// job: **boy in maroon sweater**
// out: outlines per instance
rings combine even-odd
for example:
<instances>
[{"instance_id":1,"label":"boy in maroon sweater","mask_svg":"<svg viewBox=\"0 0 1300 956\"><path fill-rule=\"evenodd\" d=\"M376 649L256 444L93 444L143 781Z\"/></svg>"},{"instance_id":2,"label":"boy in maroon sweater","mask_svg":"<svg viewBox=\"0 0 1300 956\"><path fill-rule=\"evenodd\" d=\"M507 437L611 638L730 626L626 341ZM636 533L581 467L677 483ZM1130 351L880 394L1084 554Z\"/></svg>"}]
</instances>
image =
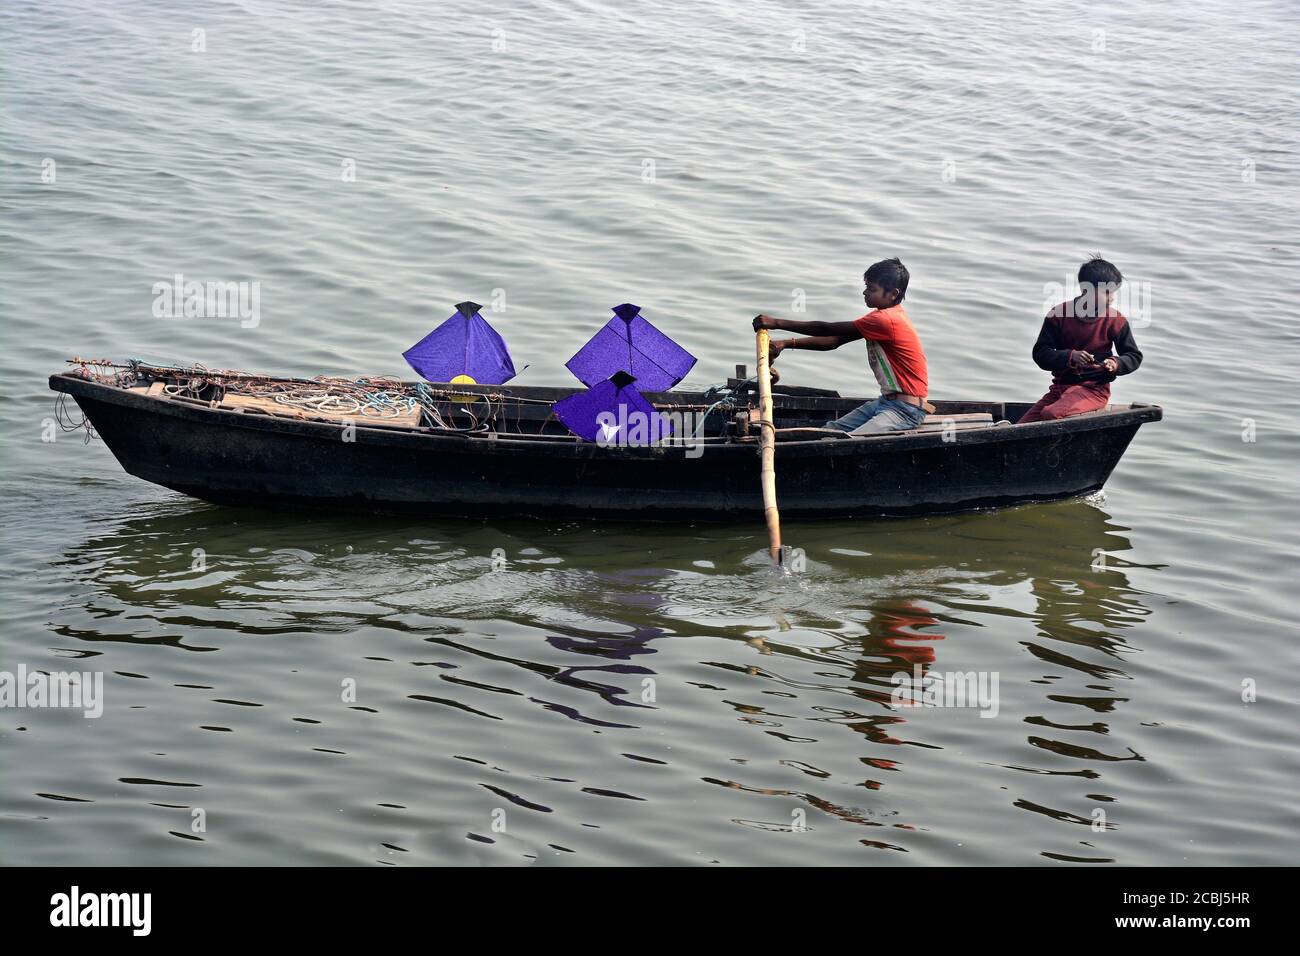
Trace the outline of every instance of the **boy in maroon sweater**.
<instances>
[{"instance_id":1,"label":"boy in maroon sweater","mask_svg":"<svg viewBox=\"0 0 1300 956\"><path fill-rule=\"evenodd\" d=\"M1117 376L1133 372L1140 366L1143 357L1135 342L1127 319L1111 306L1114 296L1124 278L1113 264L1096 256L1079 268L1078 278L1082 293L1074 299L1056 306L1046 317L1032 352L1034 361L1040 368L1053 373L1053 383L1047 392L1017 423L1025 423L1058 419L1099 409L1108 405L1111 383Z\"/></svg>"}]
</instances>

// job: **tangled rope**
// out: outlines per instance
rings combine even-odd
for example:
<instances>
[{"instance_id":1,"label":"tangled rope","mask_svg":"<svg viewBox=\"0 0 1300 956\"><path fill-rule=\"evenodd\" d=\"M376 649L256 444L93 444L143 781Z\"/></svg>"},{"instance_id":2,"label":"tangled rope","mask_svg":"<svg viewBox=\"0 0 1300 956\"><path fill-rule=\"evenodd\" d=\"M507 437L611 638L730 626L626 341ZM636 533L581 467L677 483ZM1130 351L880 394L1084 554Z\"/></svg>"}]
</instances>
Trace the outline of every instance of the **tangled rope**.
<instances>
[{"instance_id":1,"label":"tangled rope","mask_svg":"<svg viewBox=\"0 0 1300 956\"><path fill-rule=\"evenodd\" d=\"M223 396L227 394L269 399L285 407L328 416L352 416L381 419L397 419L414 411L419 404L410 386L391 376L377 376L352 379L318 376L308 382L226 369L212 370L201 364L163 366L132 360L128 365L136 378L165 382L164 393L170 396L202 399L211 397L214 390Z\"/></svg>"},{"instance_id":2,"label":"tangled rope","mask_svg":"<svg viewBox=\"0 0 1300 956\"><path fill-rule=\"evenodd\" d=\"M55 420L61 431L66 433L81 430L85 430L84 444L88 444L94 439L98 437L93 425L82 412L80 420L74 419L67 408L67 393L61 393L56 397L55 406Z\"/></svg>"},{"instance_id":3,"label":"tangled rope","mask_svg":"<svg viewBox=\"0 0 1300 956\"><path fill-rule=\"evenodd\" d=\"M434 388L422 382L416 384L417 401L434 428L462 433L485 433L491 430L504 406L504 396L500 394L480 395L475 394L473 398L484 402L483 416L476 414L477 401L465 402L467 395ZM464 413L471 420L468 426L458 426L444 417L444 411L449 417L453 411Z\"/></svg>"}]
</instances>

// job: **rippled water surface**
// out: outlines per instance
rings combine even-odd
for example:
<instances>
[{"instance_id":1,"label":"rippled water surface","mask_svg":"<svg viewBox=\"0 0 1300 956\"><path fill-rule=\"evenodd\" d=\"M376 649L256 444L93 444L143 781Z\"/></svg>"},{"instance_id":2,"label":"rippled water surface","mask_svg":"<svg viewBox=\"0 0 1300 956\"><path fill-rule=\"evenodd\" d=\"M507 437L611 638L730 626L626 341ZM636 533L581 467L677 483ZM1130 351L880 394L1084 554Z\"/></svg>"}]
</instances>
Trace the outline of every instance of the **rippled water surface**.
<instances>
[{"instance_id":1,"label":"rippled water surface","mask_svg":"<svg viewBox=\"0 0 1300 956\"><path fill-rule=\"evenodd\" d=\"M1029 6L695 4L8 3L0 15L4 378L1 668L103 672L104 716L55 709L0 709L0 863L1280 864L1296 861L1299 769L1296 604L1300 365L1292 304L1300 293L1293 4L1091 4L1087 14ZM767 570L761 517L739 526L426 521L256 512L207 506L127 477L101 443L47 430L54 403L44 381L71 354L187 361L298 374L404 373L400 353L466 298L506 305L493 314L529 384L569 384L563 362L618 302L631 301L700 358L688 386L719 381L753 354L748 315L790 312L801 291L811 318L853 318L865 264L897 253L913 271L908 307L928 347L933 398L1033 400L1046 383L1027 355L1050 292L1089 252L1104 251L1148 297L1135 331L1147 362L1114 396L1164 405L1165 421L1143 427L1101 498L936 519L786 525L808 566L783 579ZM154 318L152 285L175 276L261 283L260 320ZM892 674L913 669L998 675L998 710L894 707ZM785 357L786 381L870 392L864 353Z\"/></svg>"}]
</instances>

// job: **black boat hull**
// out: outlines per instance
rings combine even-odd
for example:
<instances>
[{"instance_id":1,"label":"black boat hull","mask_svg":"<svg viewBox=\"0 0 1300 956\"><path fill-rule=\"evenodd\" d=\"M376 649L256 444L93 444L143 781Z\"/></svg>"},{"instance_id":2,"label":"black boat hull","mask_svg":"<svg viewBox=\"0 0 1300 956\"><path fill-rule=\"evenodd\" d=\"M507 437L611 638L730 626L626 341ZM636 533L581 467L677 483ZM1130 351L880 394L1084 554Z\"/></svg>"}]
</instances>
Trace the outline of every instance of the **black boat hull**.
<instances>
[{"instance_id":1,"label":"black boat hull","mask_svg":"<svg viewBox=\"0 0 1300 956\"><path fill-rule=\"evenodd\" d=\"M583 442L474 437L410 428L355 426L350 433L336 423L252 414L208 402L149 396L65 374L50 377L51 388L72 395L126 472L205 501L232 505L441 515L609 518L666 521L753 521L763 511L755 444L714 442L700 447L602 447ZM1157 406L1132 406L1051 422L940 433L780 442L777 449L778 498L783 517L823 518L943 513L1081 496L1101 489L1141 424L1162 418ZM1011 417L1028 406L949 402L951 412L991 407ZM807 415L827 406L824 400L805 402Z\"/></svg>"}]
</instances>

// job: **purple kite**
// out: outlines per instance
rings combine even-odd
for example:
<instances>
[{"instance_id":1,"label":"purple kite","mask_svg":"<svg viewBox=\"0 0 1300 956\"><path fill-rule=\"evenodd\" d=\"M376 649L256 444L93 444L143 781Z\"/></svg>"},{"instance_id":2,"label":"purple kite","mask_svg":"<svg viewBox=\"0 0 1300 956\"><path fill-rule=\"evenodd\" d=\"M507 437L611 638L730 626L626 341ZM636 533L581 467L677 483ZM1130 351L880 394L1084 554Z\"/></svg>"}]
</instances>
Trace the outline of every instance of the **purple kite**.
<instances>
[{"instance_id":1,"label":"purple kite","mask_svg":"<svg viewBox=\"0 0 1300 956\"><path fill-rule=\"evenodd\" d=\"M516 373L506 342L479 313L480 305L470 301L458 303L456 313L402 354L414 370L430 382L465 384L499 385L514 377Z\"/></svg>"},{"instance_id":2,"label":"purple kite","mask_svg":"<svg viewBox=\"0 0 1300 956\"><path fill-rule=\"evenodd\" d=\"M615 316L584 345L565 365L585 386L594 387L610 378L615 372L622 371L632 376L640 389L651 392L668 390L682 380L696 362L696 358L639 315L640 307L632 304L622 304L613 309Z\"/></svg>"},{"instance_id":3,"label":"purple kite","mask_svg":"<svg viewBox=\"0 0 1300 956\"><path fill-rule=\"evenodd\" d=\"M554 403L553 408L556 415L573 433L586 440L605 445L646 445L666 437L672 430L671 423L657 412L632 384L637 379L622 370L585 391L577 393Z\"/></svg>"}]
</instances>

